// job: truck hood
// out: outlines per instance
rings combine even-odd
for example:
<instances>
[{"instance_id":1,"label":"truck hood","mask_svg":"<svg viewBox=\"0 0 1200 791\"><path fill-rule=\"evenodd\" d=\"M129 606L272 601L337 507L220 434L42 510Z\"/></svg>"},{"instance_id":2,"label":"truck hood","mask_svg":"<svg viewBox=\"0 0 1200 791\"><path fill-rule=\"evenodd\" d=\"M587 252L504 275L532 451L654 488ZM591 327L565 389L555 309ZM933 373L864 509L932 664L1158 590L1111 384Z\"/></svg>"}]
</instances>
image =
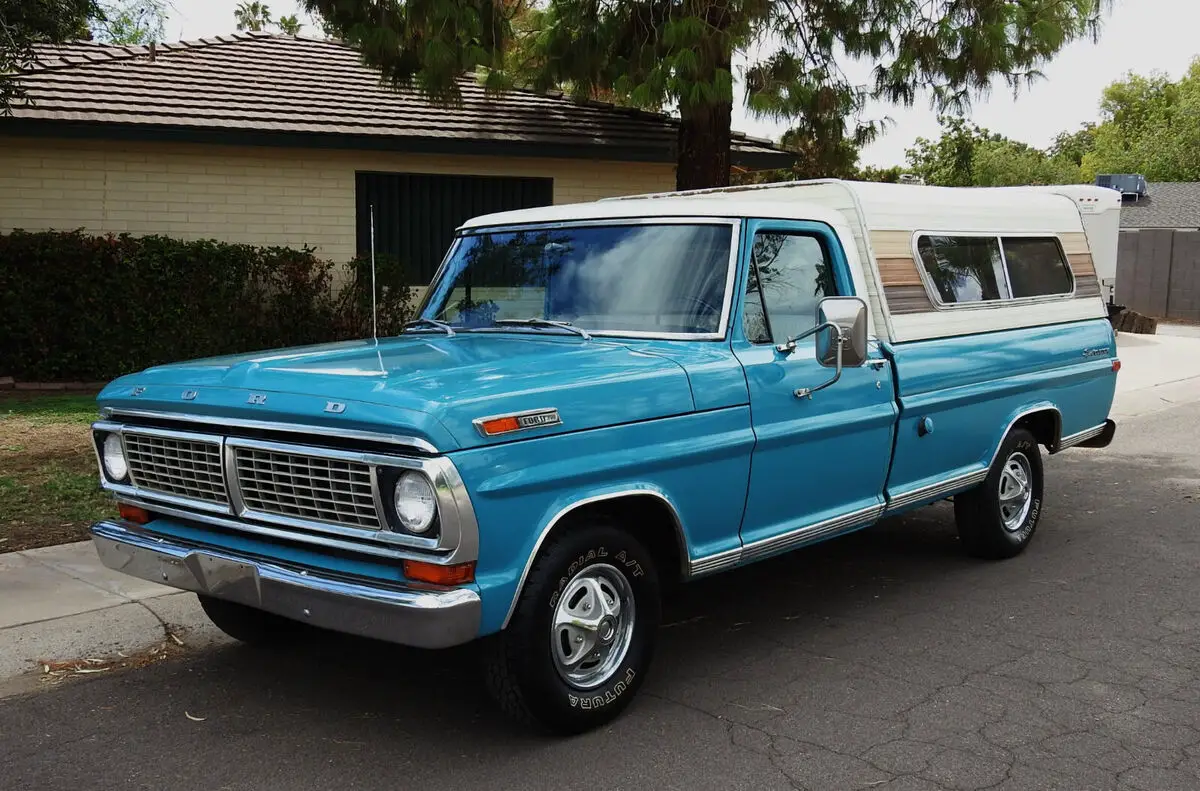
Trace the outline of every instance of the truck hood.
<instances>
[{"instance_id":1,"label":"truck hood","mask_svg":"<svg viewBox=\"0 0 1200 791\"><path fill-rule=\"evenodd\" d=\"M251 419L401 434L426 440L441 451L682 414L695 409L687 374L676 362L602 339L586 340L572 336L477 332L454 335L412 334L376 341L355 341L191 361L155 367L115 380L99 395L100 406L123 410L159 411L220 418ZM472 423L475 419L556 407L562 424L529 429L513 435L484 438Z\"/></svg>"}]
</instances>

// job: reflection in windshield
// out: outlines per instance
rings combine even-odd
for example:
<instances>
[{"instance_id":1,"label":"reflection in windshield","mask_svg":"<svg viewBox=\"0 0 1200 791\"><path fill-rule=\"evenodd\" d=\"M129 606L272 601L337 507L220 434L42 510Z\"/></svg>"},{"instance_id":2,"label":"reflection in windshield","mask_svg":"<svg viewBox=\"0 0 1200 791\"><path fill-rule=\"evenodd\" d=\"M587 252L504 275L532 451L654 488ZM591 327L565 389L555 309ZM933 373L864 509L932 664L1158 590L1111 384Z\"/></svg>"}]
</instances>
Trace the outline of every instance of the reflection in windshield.
<instances>
[{"instance_id":1,"label":"reflection in windshield","mask_svg":"<svg viewBox=\"0 0 1200 791\"><path fill-rule=\"evenodd\" d=\"M720 333L733 231L728 224L701 225L666 224L595 226L515 231L467 235L461 241L433 289L421 317L446 322L456 329L494 328L496 321L533 318L567 322L591 332L640 332L657 334Z\"/></svg>"}]
</instances>

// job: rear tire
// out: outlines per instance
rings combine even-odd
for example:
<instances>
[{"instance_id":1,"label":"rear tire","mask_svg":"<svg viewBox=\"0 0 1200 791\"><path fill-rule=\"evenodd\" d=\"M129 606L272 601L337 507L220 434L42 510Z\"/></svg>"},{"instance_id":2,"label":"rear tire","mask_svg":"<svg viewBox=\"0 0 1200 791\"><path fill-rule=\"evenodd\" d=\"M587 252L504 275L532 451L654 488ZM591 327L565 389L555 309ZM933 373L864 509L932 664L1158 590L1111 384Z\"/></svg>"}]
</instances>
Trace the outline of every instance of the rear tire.
<instances>
[{"instance_id":1,"label":"rear tire","mask_svg":"<svg viewBox=\"0 0 1200 791\"><path fill-rule=\"evenodd\" d=\"M971 556L988 559L1008 559L1020 554L1031 542L1041 516L1044 480L1041 453L1036 439L1030 431L1022 427L1015 427L1004 439L986 478L979 486L954 498L954 510L960 541Z\"/></svg>"},{"instance_id":2,"label":"rear tire","mask_svg":"<svg viewBox=\"0 0 1200 791\"><path fill-rule=\"evenodd\" d=\"M285 646L293 642L304 625L280 616L244 605L204 595L197 594L202 609L215 626L231 638L250 645L263 648L272 648Z\"/></svg>"},{"instance_id":3,"label":"rear tire","mask_svg":"<svg viewBox=\"0 0 1200 791\"><path fill-rule=\"evenodd\" d=\"M526 724L560 735L583 733L612 721L632 702L650 667L661 610L659 580L650 552L629 533L606 523L594 523L576 527L550 539L534 562L507 628L485 640L486 681L491 696L508 715Z\"/></svg>"}]
</instances>

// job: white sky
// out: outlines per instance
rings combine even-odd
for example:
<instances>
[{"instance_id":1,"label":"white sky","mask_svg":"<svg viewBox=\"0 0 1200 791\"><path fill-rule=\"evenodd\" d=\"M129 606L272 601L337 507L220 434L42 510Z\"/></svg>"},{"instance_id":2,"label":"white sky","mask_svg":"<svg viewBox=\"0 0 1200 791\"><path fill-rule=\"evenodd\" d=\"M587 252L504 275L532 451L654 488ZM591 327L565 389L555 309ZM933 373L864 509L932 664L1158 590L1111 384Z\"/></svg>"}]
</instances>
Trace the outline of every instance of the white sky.
<instances>
[{"instance_id":1,"label":"white sky","mask_svg":"<svg viewBox=\"0 0 1200 791\"><path fill-rule=\"evenodd\" d=\"M1010 90L1000 83L990 96L976 100L970 117L984 128L1039 146L1046 146L1059 131L1076 129L1083 122L1097 119L1101 89L1131 70L1144 74L1159 69L1178 79L1200 49L1195 33L1200 24L1200 4L1195 0L1115 0L1115 9L1106 21L1099 44L1081 40L1065 48L1044 70L1045 78L1013 99ZM882 166L903 163L904 151L918 136L935 137L938 132L935 113L921 100L912 109L883 105L868 108L869 118L889 117L896 123L861 155L863 163ZM175 10L166 24L167 40L191 39L231 32L235 29L233 12L238 0L171 0ZM760 137L778 138L787 125L750 118L744 108L735 107L733 128ZM295 0L267 0L273 17L297 13ZM856 77L865 70L852 66L847 70Z\"/></svg>"}]
</instances>

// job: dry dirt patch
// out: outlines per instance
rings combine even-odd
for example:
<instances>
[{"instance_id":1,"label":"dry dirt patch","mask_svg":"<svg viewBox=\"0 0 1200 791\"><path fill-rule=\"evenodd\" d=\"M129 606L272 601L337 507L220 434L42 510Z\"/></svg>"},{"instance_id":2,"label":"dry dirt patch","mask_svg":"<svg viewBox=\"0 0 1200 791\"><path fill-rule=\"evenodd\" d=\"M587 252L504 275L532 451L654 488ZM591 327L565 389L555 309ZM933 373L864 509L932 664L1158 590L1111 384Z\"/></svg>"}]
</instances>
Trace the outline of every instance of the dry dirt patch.
<instances>
[{"instance_id":1,"label":"dry dirt patch","mask_svg":"<svg viewBox=\"0 0 1200 791\"><path fill-rule=\"evenodd\" d=\"M88 425L95 417L95 397L54 395L18 396L0 396L0 552L16 551L86 539L86 527L98 519L116 513L111 498L99 488L95 457L91 447Z\"/></svg>"}]
</instances>

